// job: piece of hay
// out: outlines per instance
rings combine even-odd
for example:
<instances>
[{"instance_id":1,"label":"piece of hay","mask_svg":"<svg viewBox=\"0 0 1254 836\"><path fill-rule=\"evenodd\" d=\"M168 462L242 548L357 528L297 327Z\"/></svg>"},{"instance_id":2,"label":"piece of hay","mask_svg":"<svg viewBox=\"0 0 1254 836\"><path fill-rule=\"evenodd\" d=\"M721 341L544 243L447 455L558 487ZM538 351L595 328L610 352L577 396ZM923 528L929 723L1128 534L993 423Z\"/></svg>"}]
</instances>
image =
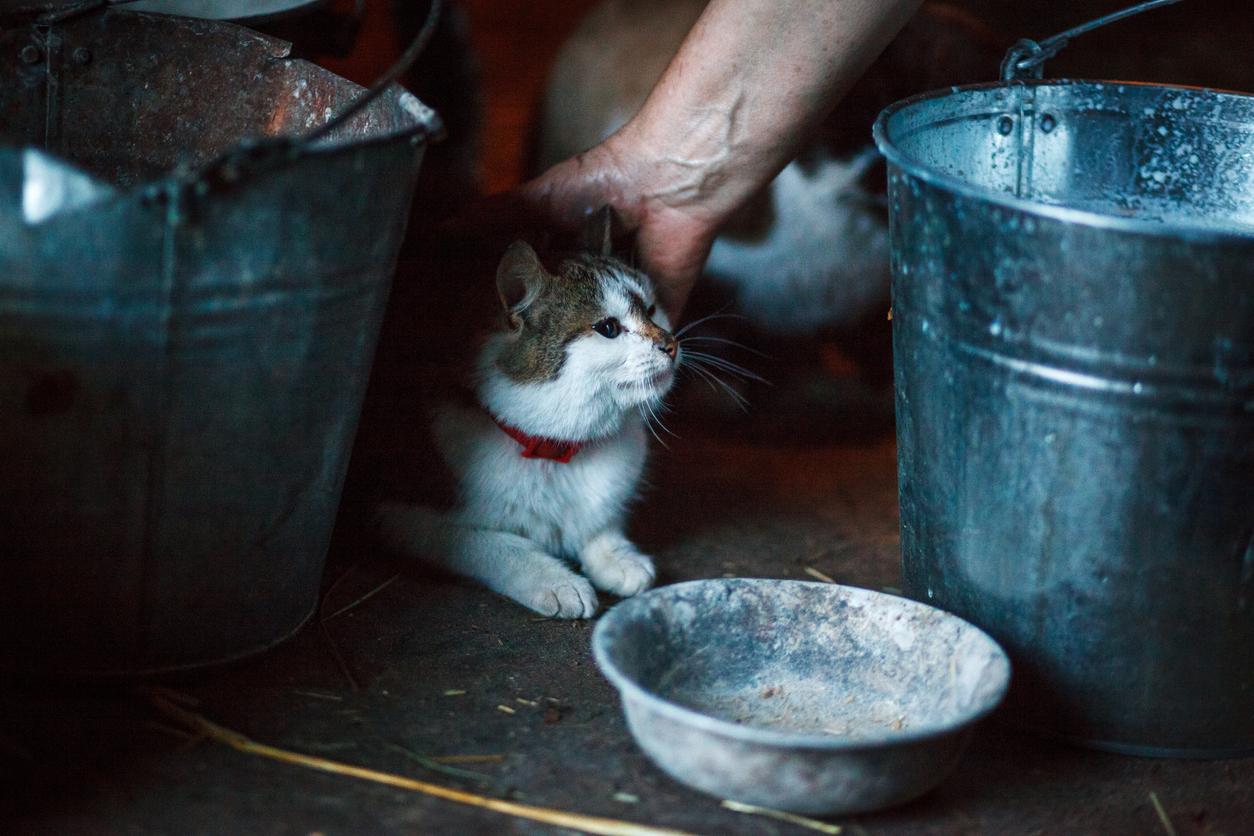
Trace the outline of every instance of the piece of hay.
<instances>
[{"instance_id":1,"label":"piece of hay","mask_svg":"<svg viewBox=\"0 0 1254 836\"><path fill-rule=\"evenodd\" d=\"M156 694L181 705L192 707L198 707L201 703L198 699L189 694L162 686L151 685L146 687L145 691L148 693Z\"/></svg>"},{"instance_id":2,"label":"piece of hay","mask_svg":"<svg viewBox=\"0 0 1254 836\"><path fill-rule=\"evenodd\" d=\"M400 579L401 575L397 573L361 596L347 604L337 609L323 619L325 621L329 621L355 608L384 590L396 581Z\"/></svg>"},{"instance_id":3,"label":"piece of hay","mask_svg":"<svg viewBox=\"0 0 1254 836\"><path fill-rule=\"evenodd\" d=\"M1155 791L1150 791L1149 797L1166 833L1170 836L1176 836L1176 831L1172 823L1158 797Z\"/></svg>"},{"instance_id":4,"label":"piece of hay","mask_svg":"<svg viewBox=\"0 0 1254 836\"><path fill-rule=\"evenodd\" d=\"M499 763L505 760L505 754L466 754L464 755L434 756L429 758L432 762L447 764L480 763Z\"/></svg>"},{"instance_id":5,"label":"piece of hay","mask_svg":"<svg viewBox=\"0 0 1254 836\"><path fill-rule=\"evenodd\" d=\"M488 784L493 780L491 776L482 773L464 769L442 763L435 759L422 756L398 744L388 743L388 747L403 754L408 758L426 769L453 777L470 780L482 785Z\"/></svg>"},{"instance_id":6,"label":"piece of hay","mask_svg":"<svg viewBox=\"0 0 1254 836\"><path fill-rule=\"evenodd\" d=\"M516 817L601 836L694 836L686 832L579 814L492 798L396 775L295 752L257 742L238 732L222 727L158 694L151 694L149 698L155 707L190 730L244 753L255 755L324 772L366 780Z\"/></svg>"},{"instance_id":7,"label":"piece of hay","mask_svg":"<svg viewBox=\"0 0 1254 836\"><path fill-rule=\"evenodd\" d=\"M766 817L790 823L798 826L834 836L842 832L841 826L790 813L729 800L725 800L721 802L724 808L735 812Z\"/></svg>"},{"instance_id":8,"label":"piece of hay","mask_svg":"<svg viewBox=\"0 0 1254 836\"><path fill-rule=\"evenodd\" d=\"M357 692L361 690L360 686L350 667L334 641L327 625L326 612L327 602L342 582L354 572L355 564L344 571L331 585L323 595L319 603L316 619L318 629L328 652L339 669L353 692Z\"/></svg>"},{"instance_id":9,"label":"piece of hay","mask_svg":"<svg viewBox=\"0 0 1254 836\"><path fill-rule=\"evenodd\" d=\"M836 583L833 578L815 568L807 566L803 569L808 575L826 583Z\"/></svg>"}]
</instances>

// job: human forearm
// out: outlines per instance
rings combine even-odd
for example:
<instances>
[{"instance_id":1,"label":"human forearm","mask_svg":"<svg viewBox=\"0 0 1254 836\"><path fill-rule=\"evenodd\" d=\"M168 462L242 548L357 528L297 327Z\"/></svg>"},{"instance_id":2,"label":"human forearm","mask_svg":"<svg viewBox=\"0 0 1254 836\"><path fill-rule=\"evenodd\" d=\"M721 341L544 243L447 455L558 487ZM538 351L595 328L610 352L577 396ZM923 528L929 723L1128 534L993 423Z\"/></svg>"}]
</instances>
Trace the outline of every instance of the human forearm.
<instances>
[{"instance_id":1,"label":"human forearm","mask_svg":"<svg viewBox=\"0 0 1254 836\"><path fill-rule=\"evenodd\" d=\"M916 9L921 0L712 0L638 114L608 143L618 154L646 162L653 170L638 198L698 213L702 220L718 226L753 193L770 181L798 150L813 127L856 80Z\"/></svg>"},{"instance_id":2,"label":"human forearm","mask_svg":"<svg viewBox=\"0 0 1254 836\"><path fill-rule=\"evenodd\" d=\"M605 142L554 167L520 189L521 196L553 222L572 227L589 211L609 203L635 233L641 262L658 283L664 305L677 316L699 274L719 227L748 199L767 184L798 151L809 134L904 24L921 0L712 0L638 114Z\"/></svg>"}]
</instances>

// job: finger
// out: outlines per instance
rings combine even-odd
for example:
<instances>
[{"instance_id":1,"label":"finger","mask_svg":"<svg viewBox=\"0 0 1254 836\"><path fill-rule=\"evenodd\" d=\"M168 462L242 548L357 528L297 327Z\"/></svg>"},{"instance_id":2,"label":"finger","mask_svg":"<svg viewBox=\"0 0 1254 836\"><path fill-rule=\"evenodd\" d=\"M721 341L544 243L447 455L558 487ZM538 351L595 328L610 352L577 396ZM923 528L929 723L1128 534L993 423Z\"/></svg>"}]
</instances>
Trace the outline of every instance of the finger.
<instances>
[{"instance_id":1,"label":"finger","mask_svg":"<svg viewBox=\"0 0 1254 836\"><path fill-rule=\"evenodd\" d=\"M641 262L658 286L660 299L672 322L677 323L693 287L701 276L715 236L715 230L700 220L681 212L665 211L648 216L637 233L637 248Z\"/></svg>"},{"instance_id":2,"label":"finger","mask_svg":"<svg viewBox=\"0 0 1254 836\"><path fill-rule=\"evenodd\" d=\"M681 319L692 289L699 275L691 276L684 276L678 277L673 281L659 286L659 299L671 323L677 326Z\"/></svg>"},{"instance_id":3,"label":"finger","mask_svg":"<svg viewBox=\"0 0 1254 836\"><path fill-rule=\"evenodd\" d=\"M633 230L639 222L638 196L634 194L634 179L626 176L612 151L605 143L555 165L536 178L518 187L519 194L532 203L553 222L569 230L578 228L589 215L608 205L613 207L626 229Z\"/></svg>"},{"instance_id":4,"label":"finger","mask_svg":"<svg viewBox=\"0 0 1254 836\"><path fill-rule=\"evenodd\" d=\"M659 301L672 323L678 323L693 287L700 278L711 244L694 241L692 246L675 249L671 240L661 247L654 239L655 232L647 227L640 230L638 244L642 267L653 280L657 288Z\"/></svg>"}]
</instances>

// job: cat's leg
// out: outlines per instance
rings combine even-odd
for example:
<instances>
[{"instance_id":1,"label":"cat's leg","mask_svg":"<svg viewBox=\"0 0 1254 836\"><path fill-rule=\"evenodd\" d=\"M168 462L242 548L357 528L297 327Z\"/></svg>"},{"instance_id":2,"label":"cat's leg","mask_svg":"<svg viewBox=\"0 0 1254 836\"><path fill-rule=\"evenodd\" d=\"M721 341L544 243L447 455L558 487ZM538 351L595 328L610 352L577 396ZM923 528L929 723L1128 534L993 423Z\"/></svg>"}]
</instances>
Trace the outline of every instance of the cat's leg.
<instances>
[{"instance_id":1,"label":"cat's leg","mask_svg":"<svg viewBox=\"0 0 1254 836\"><path fill-rule=\"evenodd\" d=\"M595 614L597 607L596 594L589 582L531 540L511 533L471 528L461 525L450 515L411 505L388 503L380 508L377 519L382 538L388 546L398 551L420 557L456 573L474 578L493 590L543 615L559 618L588 618Z\"/></svg>"},{"instance_id":2,"label":"cat's leg","mask_svg":"<svg viewBox=\"0 0 1254 836\"><path fill-rule=\"evenodd\" d=\"M635 595L651 587L656 577L655 567L651 558L643 554L619 531L608 530L592 538L580 549L578 557L586 575L597 588L624 597Z\"/></svg>"}]
</instances>

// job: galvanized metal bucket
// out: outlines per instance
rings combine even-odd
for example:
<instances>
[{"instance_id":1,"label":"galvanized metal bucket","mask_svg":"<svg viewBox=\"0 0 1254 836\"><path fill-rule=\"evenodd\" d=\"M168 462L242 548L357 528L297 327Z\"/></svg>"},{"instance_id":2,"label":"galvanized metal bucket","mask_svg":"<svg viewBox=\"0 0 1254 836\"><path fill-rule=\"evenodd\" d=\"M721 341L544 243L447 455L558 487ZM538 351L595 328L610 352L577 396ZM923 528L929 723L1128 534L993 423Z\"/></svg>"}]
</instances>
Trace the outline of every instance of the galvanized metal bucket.
<instances>
[{"instance_id":1,"label":"galvanized metal bucket","mask_svg":"<svg viewBox=\"0 0 1254 836\"><path fill-rule=\"evenodd\" d=\"M1254 752L1254 98L1237 94L1127 83L1018 80L921 95L888 108L875 125L876 140L888 160L894 282L893 315L904 580L910 593L966 617L1004 643L1016 667L1006 717L1032 728L1097 747L1153 755L1220 756Z\"/></svg>"},{"instance_id":2,"label":"galvanized metal bucket","mask_svg":"<svg viewBox=\"0 0 1254 836\"><path fill-rule=\"evenodd\" d=\"M0 42L6 74L0 92L0 163L0 668L31 673L115 674L181 668L228 660L265 649L298 629L312 612L377 335L425 141L439 121L414 98L395 86L317 142L286 142L277 137L310 134L355 100L362 89L309 63L287 59L287 45L232 25L113 11L4 22Z\"/></svg>"}]
</instances>

